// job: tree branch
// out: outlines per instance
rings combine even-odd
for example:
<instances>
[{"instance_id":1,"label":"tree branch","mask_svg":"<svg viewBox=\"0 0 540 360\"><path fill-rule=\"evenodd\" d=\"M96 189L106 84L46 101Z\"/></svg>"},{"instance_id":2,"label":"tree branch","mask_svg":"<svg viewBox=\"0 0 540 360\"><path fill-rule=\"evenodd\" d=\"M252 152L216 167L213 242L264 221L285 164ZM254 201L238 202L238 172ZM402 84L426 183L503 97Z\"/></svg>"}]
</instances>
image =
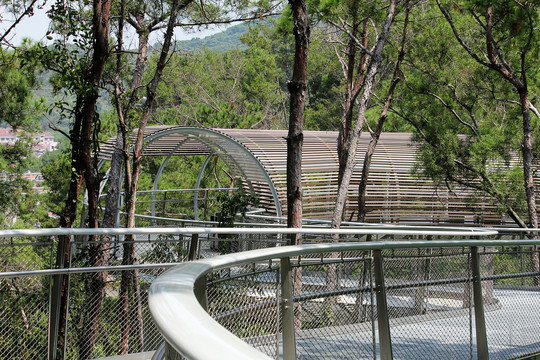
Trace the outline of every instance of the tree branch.
<instances>
[{"instance_id":1,"label":"tree branch","mask_svg":"<svg viewBox=\"0 0 540 360\"><path fill-rule=\"evenodd\" d=\"M452 30L456 39L459 43L470 56L479 63L490 68L490 64L489 64L484 61L475 53L472 50L463 40L456 28L452 18L446 9L444 9L439 0L435 0L441 12L451 27Z\"/></svg>"},{"instance_id":2,"label":"tree branch","mask_svg":"<svg viewBox=\"0 0 540 360\"><path fill-rule=\"evenodd\" d=\"M467 127L473 132L476 137L479 137L479 133L477 131L474 126L463 120L457 112L439 96L429 91L425 93L435 98L442 104L447 108L460 123Z\"/></svg>"},{"instance_id":3,"label":"tree branch","mask_svg":"<svg viewBox=\"0 0 540 360\"><path fill-rule=\"evenodd\" d=\"M25 10L19 17L15 19L14 23L10 26L0 38L0 43L4 41L4 40L9 34L20 22L26 16L32 13L34 5L36 4L38 0L32 0L32 2L27 6Z\"/></svg>"}]
</instances>

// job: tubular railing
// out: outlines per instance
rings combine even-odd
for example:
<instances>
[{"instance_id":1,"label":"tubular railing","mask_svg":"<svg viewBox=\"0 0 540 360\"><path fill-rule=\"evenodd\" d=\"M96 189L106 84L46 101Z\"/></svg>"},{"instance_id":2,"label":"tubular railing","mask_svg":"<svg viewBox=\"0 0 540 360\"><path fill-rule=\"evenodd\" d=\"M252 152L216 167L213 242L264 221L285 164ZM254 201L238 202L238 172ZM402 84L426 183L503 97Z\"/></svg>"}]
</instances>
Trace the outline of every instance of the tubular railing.
<instances>
[{"instance_id":1,"label":"tubular railing","mask_svg":"<svg viewBox=\"0 0 540 360\"><path fill-rule=\"evenodd\" d=\"M536 265L538 239L495 240L496 232L485 232L491 239L463 239L469 234L446 232L446 236L461 237L451 240L366 241L361 243L315 244L255 250L187 263L170 270L153 282L149 297L150 310L166 341L167 354L175 353L188 359L335 359L450 358L509 359L540 352L539 272ZM414 237L438 238L441 233L417 231ZM370 229L371 237L387 235L388 229ZM524 267L522 261L524 256L531 259ZM309 233L312 229L303 229L296 232Z\"/></svg>"},{"instance_id":2,"label":"tubular railing","mask_svg":"<svg viewBox=\"0 0 540 360\"><path fill-rule=\"evenodd\" d=\"M272 357L290 351L292 335L296 338L296 352L304 357L313 346L309 341L325 335L350 333L350 327L358 323L366 331L378 324L375 278L375 250L367 250L318 252L316 256L307 254L286 256L279 251L286 251L287 234L301 232L306 243L331 242L335 230L312 228L301 229L251 228L252 224L244 224L245 228L205 228L203 223L185 222L182 228L87 229L44 229L0 231L0 358L44 359L52 357L60 346L64 347L66 358L83 359L157 350L162 341L161 332L168 338L167 326L160 330L151 319L147 296L151 282L168 268L191 259L210 258L220 254L229 254L227 259L216 259L217 263L193 263L201 272L193 279L199 301L206 305L214 321L205 313L193 311L193 323L188 325L191 334L213 330L201 324L219 322L231 331L223 330L236 342L240 336L249 349L259 355L261 349ZM397 250L381 250L385 268L384 277L388 299L390 334L396 321L424 321L425 317L443 318L469 311L472 300L456 299L456 292L473 298L472 288L464 290L472 277L470 273L454 273L459 265L467 269L470 252L462 249L454 253L443 247L405 254ZM497 300L485 302L487 310L498 307L508 296L499 297L501 289L513 289L529 295L535 275L531 270L529 243L521 242L522 247L510 245L480 251L481 266L488 269L481 275L485 290ZM496 231L477 229L451 229L423 228L340 229L340 241L371 241L370 246L384 240L404 244L415 239L439 241L476 237L497 237ZM89 263L90 235L97 235L97 241L107 245L105 266L93 267ZM68 318L64 324L54 320L59 316L59 304L54 300L60 296L61 287L52 286L60 279L67 279ZM58 236L66 236L70 239L71 265L57 268ZM128 264L122 264L124 235L135 234L135 258ZM279 252L265 258L248 258L252 253L230 253L243 250L266 249ZM85 329L92 316L99 320L94 338L89 340ZM406 300L422 304L421 314L397 304ZM287 265L293 274L302 274L303 280L293 278L292 287L287 289ZM123 291L129 298L129 312L121 307ZM494 322L508 329L516 329L518 320L514 315L512 327L500 321ZM103 287L97 292L93 281L101 273ZM63 331L66 335L65 344L59 344L56 336ZM122 278L138 279L123 289ZM378 353L380 349L379 341L371 341L371 347ZM161 351L173 359L172 347ZM160 280L161 290L177 283L166 275L174 283L167 285ZM515 272L500 274L501 268L512 268ZM442 259L451 259L447 267L441 266ZM411 278L404 277L403 269L409 269ZM178 298L165 291L160 296ZM533 315L538 312L535 308L526 311ZM329 349L319 352L324 359ZM168 316L171 324L176 310ZM193 299L193 289L185 295ZM330 249L338 244L320 246ZM488 286L491 281L495 284L492 291ZM370 331L368 338L379 335ZM509 237L524 237L510 233ZM169 340L180 349L173 338ZM158 300L158 308L165 304ZM495 258L493 262L481 260ZM454 275L445 274L452 269Z\"/></svg>"}]
</instances>

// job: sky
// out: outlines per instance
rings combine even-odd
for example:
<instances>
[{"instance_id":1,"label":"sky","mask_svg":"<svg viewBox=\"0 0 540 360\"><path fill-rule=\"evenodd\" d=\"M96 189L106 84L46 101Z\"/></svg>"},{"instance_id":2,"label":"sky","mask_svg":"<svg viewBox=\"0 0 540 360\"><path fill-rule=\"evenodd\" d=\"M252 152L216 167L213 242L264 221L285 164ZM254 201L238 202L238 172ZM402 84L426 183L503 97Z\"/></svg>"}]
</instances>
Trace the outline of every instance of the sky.
<instances>
[{"instance_id":1,"label":"sky","mask_svg":"<svg viewBox=\"0 0 540 360\"><path fill-rule=\"evenodd\" d=\"M46 13L50 6L49 4L45 8L37 9L32 17L27 17L20 22L14 30L13 29L8 38L13 45L20 45L24 37L37 41L47 42L46 35L49 24L49 19ZM175 34L176 40L186 40L197 37L202 38L206 36L211 35L224 30L223 28L211 28L195 32L186 33L180 29L175 30ZM13 22L13 18L10 14L6 12L4 7L0 7L0 14L1 18L0 27L1 35L9 28ZM156 41L158 35L156 33L156 40L149 42L151 43Z\"/></svg>"},{"instance_id":2,"label":"sky","mask_svg":"<svg viewBox=\"0 0 540 360\"><path fill-rule=\"evenodd\" d=\"M19 45L24 37L27 37L37 41L44 40L48 29L49 20L46 14L46 9L36 9L35 13L32 17L28 17L22 20L10 34L8 38L13 45ZM5 8L1 8L2 16L2 21L0 24L0 29L2 34L13 24L13 18L11 14L5 12Z\"/></svg>"}]
</instances>

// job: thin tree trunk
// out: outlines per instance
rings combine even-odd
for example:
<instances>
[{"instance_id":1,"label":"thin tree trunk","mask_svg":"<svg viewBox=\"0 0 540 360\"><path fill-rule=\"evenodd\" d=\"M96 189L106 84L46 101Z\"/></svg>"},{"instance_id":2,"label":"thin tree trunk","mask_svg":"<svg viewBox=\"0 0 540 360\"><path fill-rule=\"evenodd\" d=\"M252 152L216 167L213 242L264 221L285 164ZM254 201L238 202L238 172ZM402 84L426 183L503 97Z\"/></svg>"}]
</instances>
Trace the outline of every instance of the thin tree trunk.
<instances>
[{"instance_id":1,"label":"thin tree trunk","mask_svg":"<svg viewBox=\"0 0 540 360\"><path fill-rule=\"evenodd\" d=\"M382 53L386 41L386 37L392 24L395 12L397 0L392 0L389 6L385 23L376 44L375 50L372 55L367 70L367 74L364 82L363 93L360 101L357 119L354 128L348 137L345 143L347 147L342 149L343 153L339 157L341 173L331 224L332 229L339 229L343 218L347 197L347 193L355 163L355 159L360 136L365 119L365 113L371 96L375 81L375 77L379 65L382 60ZM336 264L329 264L326 279L326 287L327 291L333 291L338 285L338 268ZM333 317L335 299L328 298L325 305L328 312L328 316L331 320ZM336 234L332 235L332 242L339 242L339 235ZM339 254L335 253L331 253L330 258L336 258Z\"/></svg>"},{"instance_id":2,"label":"thin tree trunk","mask_svg":"<svg viewBox=\"0 0 540 360\"><path fill-rule=\"evenodd\" d=\"M60 218L61 227L67 228L71 228L76 217L77 211L77 206L82 185L82 178L79 160L80 134L80 117L75 117L74 125L70 133L71 149L71 176L67 199ZM52 296L58 296L59 308L58 323L49 326L58 328L57 347L57 351L53 356L53 360L61 359L65 358L65 352L67 330L65 325L67 321L69 297L69 275L65 274L55 276L53 280L53 289L58 289L53 292ZM69 268L71 264L71 236L59 236L59 242L56 255L56 268ZM79 107L81 102L80 98L76 100L75 108Z\"/></svg>"},{"instance_id":3,"label":"thin tree trunk","mask_svg":"<svg viewBox=\"0 0 540 360\"><path fill-rule=\"evenodd\" d=\"M293 228L302 228L302 186L301 182L302 168L302 154L305 99L307 88L307 71L310 30L307 13L307 5L305 0L289 0L293 16L294 26L293 31L295 38L295 54L292 80L288 84L290 95L290 107L289 126L287 140L287 197L288 214L287 226ZM295 267L292 274L293 290L294 295L299 295L302 290L302 273L300 267ZM295 328L300 329L302 325L301 309L298 303L294 304L295 312ZM302 244L301 234L290 234L290 245Z\"/></svg>"},{"instance_id":4,"label":"thin tree trunk","mask_svg":"<svg viewBox=\"0 0 540 360\"><path fill-rule=\"evenodd\" d=\"M357 22L358 2L354 2L350 11L353 16L353 26L348 46L349 47L346 74L346 87L345 98L338 136L337 148L339 165L338 170L338 189L341 185L346 164L347 150L350 146L350 142L352 134L352 127L355 103L357 98L360 93L364 73L368 57L366 52L362 50L361 58L355 67L356 57L356 42L354 38L357 34L359 25ZM368 18L363 20L361 39L363 47L367 49L368 43ZM346 200L342 205L345 209ZM357 68L356 75L355 80L355 68Z\"/></svg>"},{"instance_id":5,"label":"thin tree trunk","mask_svg":"<svg viewBox=\"0 0 540 360\"><path fill-rule=\"evenodd\" d=\"M304 114L305 102L305 98L307 90L307 69L310 29L307 16L307 6L305 0L290 0L290 5L293 13L295 44L295 54L292 80L288 83L288 87L290 94L290 109L289 126L287 140L287 193L288 215L288 227L302 227L302 190L301 177ZM302 243L300 235L291 235L291 245Z\"/></svg>"},{"instance_id":6,"label":"thin tree trunk","mask_svg":"<svg viewBox=\"0 0 540 360\"><path fill-rule=\"evenodd\" d=\"M94 126L98 116L96 112L96 105L98 97L98 89L109 53L109 32L111 1L107 0L94 1L93 29L94 33L94 40L92 64L89 82L93 89L82 107L81 146L81 155L80 162L84 168L83 173L86 185L88 204L88 228L98 228L99 179L93 156L94 134ZM106 277L105 272L97 272L90 275L89 290L89 301L84 318L83 333L79 343L79 358L84 359L91 358L95 344L103 300ZM105 247L103 242L97 240L97 236L93 234L90 238L90 248L89 253L91 266L96 267L105 265L104 261Z\"/></svg>"},{"instance_id":7,"label":"thin tree trunk","mask_svg":"<svg viewBox=\"0 0 540 360\"><path fill-rule=\"evenodd\" d=\"M389 6L385 23L376 44L375 50L372 55L369 63L362 96L360 101L357 120L349 141L344 157L344 168L341 180L341 184L338 188L336 200L332 218L332 228L336 229L340 227L344 211L344 205L346 201L347 193L355 163L355 159L356 155L360 136L365 119L365 115L372 93L376 75L379 65L382 60L382 54L388 33L392 24L395 12L397 0L392 0ZM338 238L334 236L336 242Z\"/></svg>"},{"instance_id":8,"label":"thin tree trunk","mask_svg":"<svg viewBox=\"0 0 540 360\"><path fill-rule=\"evenodd\" d=\"M96 116L95 108L98 96L97 89L101 80L105 62L108 56L108 35L110 11L110 1L100 1L96 0L93 4L93 28L94 44L92 65L85 80L90 89L77 98L75 106L75 121L70 135L71 139L72 153L71 167L72 171L68 197L61 218L61 226L68 228L72 226L77 214L77 206L82 182L84 178L88 194L88 227L97 227L97 208L99 181L92 157L93 132ZM101 276L97 275L91 279L93 294L97 299L88 310L90 317L85 317L88 321L85 332L81 337L80 343L85 349L81 355L87 357L91 354L95 341L95 332L100 313L104 280ZM58 330L58 351L53 355L53 359L64 359L67 330L65 326L67 320L69 296L68 292L69 284L69 275L56 276L54 281L59 288L60 302ZM59 243L56 262L57 267L66 268L70 266L71 251L70 236L62 236ZM100 257L100 244L97 244L91 251L90 261L94 264L101 264Z\"/></svg>"},{"instance_id":9,"label":"thin tree trunk","mask_svg":"<svg viewBox=\"0 0 540 360\"><path fill-rule=\"evenodd\" d=\"M132 169L130 170L129 164L126 160L126 180L125 189L127 218L126 223L126 228L131 228L135 226L135 218L136 196L141 166L144 133L156 95L158 85L167 62L174 32L177 16L180 9L188 5L193 0L183 0L185 1L174 0L171 5L171 9L163 44L160 55L153 78L147 87L147 97L146 102L143 108L136 140L134 147L133 154ZM135 293L137 295L138 279L138 275L136 271L131 272L123 272L122 277L120 295L120 301L122 316L124 322L122 327L121 354L125 354L129 349L129 318L130 314L129 307L129 286L132 285ZM134 264L136 260L135 235L130 235L125 238L124 256L126 264ZM137 318L137 322L139 329L137 329L139 342L143 342L141 323L141 319ZM137 310L137 317L142 316ZM139 302L136 306L139 306L140 299L134 299Z\"/></svg>"},{"instance_id":10,"label":"thin tree trunk","mask_svg":"<svg viewBox=\"0 0 540 360\"><path fill-rule=\"evenodd\" d=\"M366 222L366 192L372 158L379 140L391 103L395 89L400 80L400 66L405 54L405 48L407 36L407 29L409 18L409 2L405 2L406 12L402 35L401 44L393 75L392 81L388 90L385 102L378 121L376 129L371 135L372 138L368 146L364 159L358 193L358 222Z\"/></svg>"},{"instance_id":11,"label":"thin tree trunk","mask_svg":"<svg viewBox=\"0 0 540 360\"><path fill-rule=\"evenodd\" d=\"M529 227L536 229L538 228L538 217L533 172L533 156L532 133L531 119L530 115L528 94L526 90L520 94L521 105L523 120L523 135L522 148L523 162L524 184L526 196L529 222ZM537 247L535 245L532 249L531 259L532 271L536 272L540 271L540 261ZM529 238L538 240L539 236L537 232L530 232ZM540 276L534 276L534 283L536 286L540 285Z\"/></svg>"}]
</instances>

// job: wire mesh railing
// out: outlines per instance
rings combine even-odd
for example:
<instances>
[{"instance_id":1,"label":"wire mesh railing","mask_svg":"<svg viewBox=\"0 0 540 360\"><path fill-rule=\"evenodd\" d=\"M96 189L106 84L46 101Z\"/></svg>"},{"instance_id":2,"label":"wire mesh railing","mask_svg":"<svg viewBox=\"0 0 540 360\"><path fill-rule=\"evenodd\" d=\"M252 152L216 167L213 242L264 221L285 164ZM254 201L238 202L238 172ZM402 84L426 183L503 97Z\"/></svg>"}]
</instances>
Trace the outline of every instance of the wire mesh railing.
<instances>
[{"instance_id":1,"label":"wire mesh railing","mask_svg":"<svg viewBox=\"0 0 540 360\"><path fill-rule=\"evenodd\" d=\"M429 235L423 240L314 245L307 245L261 250L199 261L176 268L156 280L152 286L150 301L151 311L169 346L187 359L378 359L431 359L435 358L472 359L512 359L540 352L539 278L537 240L520 239L510 240L469 240L463 239L441 240Z\"/></svg>"},{"instance_id":2,"label":"wire mesh railing","mask_svg":"<svg viewBox=\"0 0 540 360\"><path fill-rule=\"evenodd\" d=\"M0 359L34 359L55 358L60 350L65 359L85 359L156 350L162 341L159 332L151 319L148 307L148 291L151 281L174 264L194 259L214 256L242 249L274 246L282 241L256 236L237 238L218 236L207 231L193 235L190 229L157 228L145 229L56 229L0 231L0 335ZM58 253L59 236L68 236L71 253L67 266L58 268L56 260ZM126 241L125 235L136 233L136 239L131 241L134 251L134 255L127 264L124 257ZM92 246L99 243L101 247L102 267L92 266ZM58 320L61 306L57 300L63 296L68 305L65 322ZM53 286L55 282L67 278L67 285L63 288ZM91 242L89 237L95 233L97 237Z\"/></svg>"},{"instance_id":3,"label":"wire mesh railing","mask_svg":"<svg viewBox=\"0 0 540 360\"><path fill-rule=\"evenodd\" d=\"M163 336L150 317L148 295L150 284L173 265L192 259L207 259L224 254L239 256L248 250L281 247L287 243L287 234L298 230L277 228L253 228L253 224L244 224L242 228L213 228L201 227L204 223L189 222L182 227L123 229L48 229L0 231L0 359L53 359L61 349L67 359L90 359L129 353L152 352L160 346ZM351 251L323 255L304 255L299 258L291 258L291 270L302 269L302 289L293 291L295 302L294 309L301 312L302 327L296 331L299 357L314 350L303 340L325 337L321 329L332 328L345 334L353 324L360 324L368 330L378 318L374 307L373 257L369 251ZM227 326L248 343L274 357L283 355L282 280L283 263L273 258L221 269L208 275L208 309L215 318ZM525 248L510 246L493 253L493 275L510 268L517 272L530 275L516 278L498 277L493 297L500 301L494 307L515 301L514 295L497 296L500 289L524 294L531 286L530 253L524 253ZM421 233L417 230L387 229L375 236L372 229L341 230L341 242L374 240L407 241L414 239L452 239L465 236L495 236L495 232L482 230L449 232L435 229ZM438 268L436 257L428 261L426 255L416 254L413 263L398 263L400 253L393 251L395 259L387 263L391 269L405 267L421 270L429 262L431 271ZM68 302L66 320L58 321L60 305L53 300L60 290L53 285L62 277L68 280L65 297ZM327 229L304 229L304 242L309 243L331 242L333 230ZM70 264L60 268L56 264L60 236L68 236L71 251ZM434 314L434 308L441 305L434 295L444 292L435 288L437 284L428 283L423 288L427 299L424 305L429 314ZM501 321L511 321L504 316L499 320L486 319L486 323L512 330L513 339L504 341L517 344L517 318L513 316L511 326L501 325ZM396 291L395 298L400 300L421 290L402 290L398 282L389 284L388 291ZM127 234L137 234L132 243L135 254L129 262L123 261ZM93 266L91 248L97 243L103 244L101 266ZM323 272L336 267L334 285L330 286ZM365 339L377 337L371 333L349 335L349 339ZM409 281L435 281L433 274L425 279L411 273ZM318 341L321 356L331 350ZM493 334L489 342L501 343L500 334ZM361 346L367 354L375 342ZM454 259L465 258L466 254L454 254ZM528 311L535 313L534 305Z\"/></svg>"}]
</instances>

